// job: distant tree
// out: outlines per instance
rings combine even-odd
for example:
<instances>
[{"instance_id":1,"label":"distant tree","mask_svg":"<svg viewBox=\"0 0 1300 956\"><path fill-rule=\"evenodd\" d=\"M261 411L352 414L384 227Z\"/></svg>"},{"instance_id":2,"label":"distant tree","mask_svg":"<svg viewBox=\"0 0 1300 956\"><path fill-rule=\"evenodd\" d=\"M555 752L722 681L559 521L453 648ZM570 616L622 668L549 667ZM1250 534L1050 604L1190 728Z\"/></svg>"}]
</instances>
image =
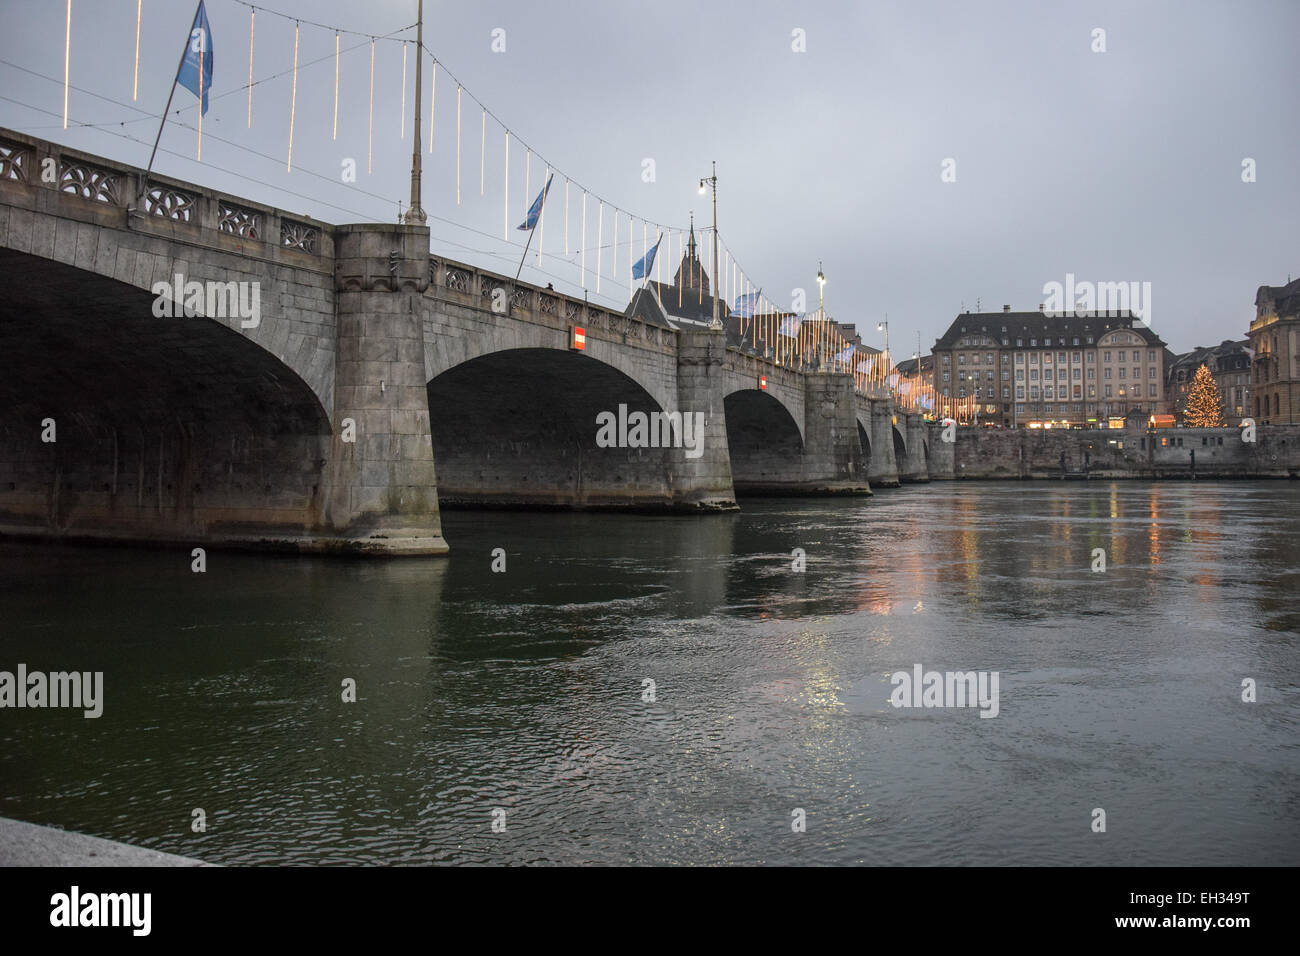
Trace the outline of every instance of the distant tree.
<instances>
[{"instance_id":1,"label":"distant tree","mask_svg":"<svg viewBox=\"0 0 1300 956\"><path fill-rule=\"evenodd\" d=\"M1185 421L1188 426L1201 428L1222 427L1222 401L1217 387L1207 366L1203 363L1196 372L1188 394L1185 413Z\"/></svg>"}]
</instances>

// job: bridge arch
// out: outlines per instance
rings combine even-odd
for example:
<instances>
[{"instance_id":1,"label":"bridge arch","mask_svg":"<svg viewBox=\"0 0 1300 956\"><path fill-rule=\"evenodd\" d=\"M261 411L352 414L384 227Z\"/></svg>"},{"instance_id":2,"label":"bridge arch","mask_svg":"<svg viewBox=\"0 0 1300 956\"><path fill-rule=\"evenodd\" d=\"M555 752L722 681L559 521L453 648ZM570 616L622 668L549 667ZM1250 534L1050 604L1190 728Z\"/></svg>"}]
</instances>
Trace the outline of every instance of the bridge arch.
<instances>
[{"instance_id":1,"label":"bridge arch","mask_svg":"<svg viewBox=\"0 0 1300 956\"><path fill-rule=\"evenodd\" d=\"M891 425L891 429L896 463L900 471L904 469L904 464L907 460L907 452L906 443L903 435L896 425Z\"/></svg>"},{"instance_id":2,"label":"bridge arch","mask_svg":"<svg viewBox=\"0 0 1300 956\"><path fill-rule=\"evenodd\" d=\"M493 350L455 364L432 377L427 385L434 456L441 505L453 507L549 507L562 508L641 507L653 511L673 504L673 464L685 450L661 447L661 429L651 435L648 423L667 410L642 384L620 369L583 353L554 348L533 347ZM598 416L609 415L615 423L614 431L601 434ZM637 412L649 419L646 430L637 433ZM627 438L623 447L609 447L607 438ZM683 439L695 437L693 429Z\"/></svg>"},{"instance_id":3,"label":"bridge arch","mask_svg":"<svg viewBox=\"0 0 1300 956\"><path fill-rule=\"evenodd\" d=\"M769 392L756 389L740 389L727 394L724 399L727 436L733 483L737 494L760 494L766 491L783 490L802 479L804 443L801 427L785 404Z\"/></svg>"},{"instance_id":4,"label":"bridge arch","mask_svg":"<svg viewBox=\"0 0 1300 956\"><path fill-rule=\"evenodd\" d=\"M10 477L0 484L0 529L18 533L33 526L92 537L159 537L167 535L222 534L222 530L261 520L299 532L319 521L331 428L327 409L307 382L274 354L226 324L200 315L175 318L154 316L154 297L149 289L41 256L0 249L0 281L8 291L0 303L0 456ZM54 423L54 442L40 441L46 420Z\"/></svg>"},{"instance_id":5,"label":"bridge arch","mask_svg":"<svg viewBox=\"0 0 1300 956\"><path fill-rule=\"evenodd\" d=\"M856 419L856 423L864 473L869 473L872 450L868 428L864 425L861 419Z\"/></svg>"}]
</instances>

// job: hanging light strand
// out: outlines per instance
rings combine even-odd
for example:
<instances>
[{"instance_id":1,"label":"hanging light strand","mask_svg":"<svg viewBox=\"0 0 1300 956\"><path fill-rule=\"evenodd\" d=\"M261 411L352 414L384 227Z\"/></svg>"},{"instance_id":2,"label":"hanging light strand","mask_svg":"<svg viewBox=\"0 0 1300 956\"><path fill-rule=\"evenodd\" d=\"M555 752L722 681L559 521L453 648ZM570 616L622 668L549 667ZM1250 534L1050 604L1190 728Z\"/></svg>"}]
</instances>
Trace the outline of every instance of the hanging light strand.
<instances>
[{"instance_id":1,"label":"hanging light strand","mask_svg":"<svg viewBox=\"0 0 1300 956\"><path fill-rule=\"evenodd\" d=\"M134 72L133 79L133 101L138 100L138 80L139 64L140 34L142 7L142 0L137 0L137 15L135 45Z\"/></svg>"},{"instance_id":2,"label":"hanging light strand","mask_svg":"<svg viewBox=\"0 0 1300 956\"><path fill-rule=\"evenodd\" d=\"M251 109L254 83L253 76L253 53L254 49L255 9L250 9L250 30L249 53L249 70L247 116L247 128L251 128ZM336 35L336 58L337 56L337 33ZM336 66L336 89L337 87L337 64Z\"/></svg>"},{"instance_id":3,"label":"hanging light strand","mask_svg":"<svg viewBox=\"0 0 1300 956\"><path fill-rule=\"evenodd\" d=\"M295 31L294 54L290 121L287 171L291 171L296 107L296 95L299 40L299 28L296 23Z\"/></svg>"},{"instance_id":4,"label":"hanging light strand","mask_svg":"<svg viewBox=\"0 0 1300 956\"><path fill-rule=\"evenodd\" d=\"M368 164L367 169L369 175L373 172L373 109L375 40L373 36L370 43L370 70L369 103L368 142Z\"/></svg>"}]
</instances>

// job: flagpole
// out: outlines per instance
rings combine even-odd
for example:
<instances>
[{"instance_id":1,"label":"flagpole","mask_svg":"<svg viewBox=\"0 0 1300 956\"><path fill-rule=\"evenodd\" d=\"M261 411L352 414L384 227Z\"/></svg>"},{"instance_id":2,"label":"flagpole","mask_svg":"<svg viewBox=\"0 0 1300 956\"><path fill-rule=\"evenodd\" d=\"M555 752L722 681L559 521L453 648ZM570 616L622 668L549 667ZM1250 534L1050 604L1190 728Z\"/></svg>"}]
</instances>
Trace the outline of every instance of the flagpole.
<instances>
[{"instance_id":1,"label":"flagpole","mask_svg":"<svg viewBox=\"0 0 1300 956\"><path fill-rule=\"evenodd\" d=\"M176 86L179 80L179 74L189 47L190 38L188 34L173 79L166 107L165 107L148 165L140 181L139 202L143 205L148 180L158 149L162 132L172 103ZM203 77L201 71L198 78L199 94L199 107L201 116L203 105ZM199 10L202 5L202 0L195 9L195 20L198 20ZM206 44L206 35L202 41Z\"/></svg>"},{"instance_id":2,"label":"flagpole","mask_svg":"<svg viewBox=\"0 0 1300 956\"><path fill-rule=\"evenodd\" d=\"M530 228L527 242L517 270L515 281L518 282L522 270L522 266L527 256L528 251L533 233L536 231L535 228Z\"/></svg>"}]
</instances>

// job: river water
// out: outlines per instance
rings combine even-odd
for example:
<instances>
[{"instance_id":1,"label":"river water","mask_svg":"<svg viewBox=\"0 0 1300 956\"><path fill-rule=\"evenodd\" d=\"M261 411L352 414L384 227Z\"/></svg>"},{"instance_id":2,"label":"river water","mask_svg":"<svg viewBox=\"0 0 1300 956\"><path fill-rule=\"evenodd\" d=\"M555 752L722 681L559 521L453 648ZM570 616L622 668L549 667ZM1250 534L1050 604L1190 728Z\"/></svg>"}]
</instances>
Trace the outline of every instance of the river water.
<instances>
[{"instance_id":1,"label":"river water","mask_svg":"<svg viewBox=\"0 0 1300 956\"><path fill-rule=\"evenodd\" d=\"M749 500L736 516L680 517L446 512L449 559L360 562L208 552L206 572L192 573L189 552L5 544L0 547L0 669L103 671L105 712L96 720L70 710L0 709L0 813L222 863L1273 864L1300 864L1300 497L1290 483L1038 483L917 485L860 500ZM924 669L999 673L999 711L991 720L974 708L893 708L891 673ZM1245 678L1257 682L1257 703L1242 702ZM505 572L492 572L493 549L505 549ZM207 831L192 832L193 810L203 809ZM357 702L342 701L347 678L356 681ZM1095 809L1105 810L1105 833L1093 831ZM806 554L806 571L793 571L795 548Z\"/></svg>"}]
</instances>

